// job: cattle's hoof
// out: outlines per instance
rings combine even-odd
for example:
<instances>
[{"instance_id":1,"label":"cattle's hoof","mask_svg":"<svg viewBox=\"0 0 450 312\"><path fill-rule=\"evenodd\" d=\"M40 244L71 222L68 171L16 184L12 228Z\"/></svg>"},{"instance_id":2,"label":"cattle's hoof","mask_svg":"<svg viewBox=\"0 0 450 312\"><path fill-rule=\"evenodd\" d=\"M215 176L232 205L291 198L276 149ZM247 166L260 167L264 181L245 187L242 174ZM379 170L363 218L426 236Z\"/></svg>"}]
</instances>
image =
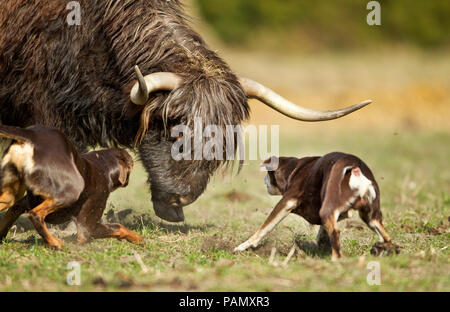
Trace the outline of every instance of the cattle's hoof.
<instances>
[{"instance_id":1,"label":"cattle's hoof","mask_svg":"<svg viewBox=\"0 0 450 312\"><path fill-rule=\"evenodd\" d=\"M382 243L383 242L377 242L372 248L370 252L372 255L377 256L389 256L400 253L400 246L394 244L390 242L386 242Z\"/></svg>"}]
</instances>

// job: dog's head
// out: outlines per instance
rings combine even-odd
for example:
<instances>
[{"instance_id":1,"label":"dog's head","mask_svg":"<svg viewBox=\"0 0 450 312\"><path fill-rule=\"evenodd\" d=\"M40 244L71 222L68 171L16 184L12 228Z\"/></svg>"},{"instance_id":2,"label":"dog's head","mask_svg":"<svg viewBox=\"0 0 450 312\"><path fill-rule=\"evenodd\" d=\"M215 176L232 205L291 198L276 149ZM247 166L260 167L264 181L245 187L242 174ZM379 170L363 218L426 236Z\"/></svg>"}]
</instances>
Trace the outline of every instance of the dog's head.
<instances>
[{"instance_id":1,"label":"dog's head","mask_svg":"<svg viewBox=\"0 0 450 312\"><path fill-rule=\"evenodd\" d=\"M261 171L267 171L267 174L264 180L267 188L268 193L273 196L282 195L282 192L278 185L276 175L277 171L279 168L279 158L275 157L271 157L263 162L261 166Z\"/></svg>"},{"instance_id":2,"label":"dog's head","mask_svg":"<svg viewBox=\"0 0 450 312\"><path fill-rule=\"evenodd\" d=\"M303 160L307 160L307 158L300 159L293 157L271 157L263 162L261 166L261 170L267 172L265 179L265 183L267 187L268 193L275 196L284 194L288 186L290 178L295 171L299 163Z\"/></svg>"}]
</instances>

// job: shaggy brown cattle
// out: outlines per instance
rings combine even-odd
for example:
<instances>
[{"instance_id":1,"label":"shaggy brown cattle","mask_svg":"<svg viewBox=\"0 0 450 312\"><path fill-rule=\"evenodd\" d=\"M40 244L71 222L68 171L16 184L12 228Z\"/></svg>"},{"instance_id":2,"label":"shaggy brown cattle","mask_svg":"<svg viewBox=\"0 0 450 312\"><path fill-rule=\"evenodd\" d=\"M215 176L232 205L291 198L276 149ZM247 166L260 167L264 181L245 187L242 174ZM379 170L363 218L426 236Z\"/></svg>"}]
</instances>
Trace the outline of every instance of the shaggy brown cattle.
<instances>
[{"instance_id":1,"label":"shaggy brown cattle","mask_svg":"<svg viewBox=\"0 0 450 312\"><path fill-rule=\"evenodd\" d=\"M222 129L229 125L239 125L249 117L248 97L254 97L280 112L292 118L309 121L319 121L339 118L369 104L365 102L342 110L322 112L303 108L287 101L272 91L249 79L239 79L219 56L208 48L200 36L188 26L179 0L79 0L81 11L81 25L75 26L67 24L67 1L43 0L1 0L0 5L0 116L2 124L23 127L38 124L59 128L80 149L96 146L120 146L137 150L149 175L154 211L163 219L176 222L184 220L183 207L193 202L204 192L210 177L224 162L203 160L191 161L176 161L171 156L171 147L176 138L171 138L167 130L176 125L183 124L191 126L195 117L201 117L204 125L216 125ZM136 66L147 76L143 78ZM237 148L234 141L232 149Z\"/></svg>"}]
</instances>

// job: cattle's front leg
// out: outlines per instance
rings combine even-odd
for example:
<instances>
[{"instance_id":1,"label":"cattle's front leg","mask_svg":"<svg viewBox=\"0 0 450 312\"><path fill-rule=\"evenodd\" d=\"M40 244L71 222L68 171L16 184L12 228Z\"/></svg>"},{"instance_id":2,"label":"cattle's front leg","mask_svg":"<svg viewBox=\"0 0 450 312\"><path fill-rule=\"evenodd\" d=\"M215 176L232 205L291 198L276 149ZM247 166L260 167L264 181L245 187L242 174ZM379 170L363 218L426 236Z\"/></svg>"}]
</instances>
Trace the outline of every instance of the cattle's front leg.
<instances>
[{"instance_id":1,"label":"cattle's front leg","mask_svg":"<svg viewBox=\"0 0 450 312\"><path fill-rule=\"evenodd\" d=\"M243 251L251 247L257 247L261 241L269 232L273 230L275 226L291 213L292 210L298 206L298 200L292 198L288 199L283 198L276 206L264 223L258 230L255 234L246 241L234 249L235 252Z\"/></svg>"}]
</instances>

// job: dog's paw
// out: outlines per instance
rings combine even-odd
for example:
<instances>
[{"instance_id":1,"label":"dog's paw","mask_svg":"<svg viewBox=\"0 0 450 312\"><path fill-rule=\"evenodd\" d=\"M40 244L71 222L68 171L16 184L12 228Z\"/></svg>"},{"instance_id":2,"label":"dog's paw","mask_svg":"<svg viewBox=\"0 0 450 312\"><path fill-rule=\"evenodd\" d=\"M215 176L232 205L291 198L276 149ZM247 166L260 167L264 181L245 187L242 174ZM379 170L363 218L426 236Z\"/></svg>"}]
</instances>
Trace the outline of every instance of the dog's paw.
<instances>
[{"instance_id":1,"label":"dog's paw","mask_svg":"<svg viewBox=\"0 0 450 312\"><path fill-rule=\"evenodd\" d=\"M241 252L246 250L252 246L251 242L247 241L243 243L234 249L234 252Z\"/></svg>"},{"instance_id":2,"label":"dog's paw","mask_svg":"<svg viewBox=\"0 0 450 312\"><path fill-rule=\"evenodd\" d=\"M400 246L394 244L390 242L386 242L382 243L383 242L377 242L372 248L370 252L372 255L377 256L389 256L400 253Z\"/></svg>"},{"instance_id":3,"label":"dog's paw","mask_svg":"<svg viewBox=\"0 0 450 312\"><path fill-rule=\"evenodd\" d=\"M129 241L136 244L143 244L144 242L144 238L141 236L137 234L136 234L133 236L128 238L128 242Z\"/></svg>"},{"instance_id":4,"label":"dog's paw","mask_svg":"<svg viewBox=\"0 0 450 312\"><path fill-rule=\"evenodd\" d=\"M341 259L342 258L338 256L334 256L334 254L331 258L331 262L336 263L338 263Z\"/></svg>"},{"instance_id":5,"label":"dog's paw","mask_svg":"<svg viewBox=\"0 0 450 312\"><path fill-rule=\"evenodd\" d=\"M48 241L48 243L49 247L55 250L56 250L60 251L64 245L64 243L61 239L54 237L50 237Z\"/></svg>"}]
</instances>

